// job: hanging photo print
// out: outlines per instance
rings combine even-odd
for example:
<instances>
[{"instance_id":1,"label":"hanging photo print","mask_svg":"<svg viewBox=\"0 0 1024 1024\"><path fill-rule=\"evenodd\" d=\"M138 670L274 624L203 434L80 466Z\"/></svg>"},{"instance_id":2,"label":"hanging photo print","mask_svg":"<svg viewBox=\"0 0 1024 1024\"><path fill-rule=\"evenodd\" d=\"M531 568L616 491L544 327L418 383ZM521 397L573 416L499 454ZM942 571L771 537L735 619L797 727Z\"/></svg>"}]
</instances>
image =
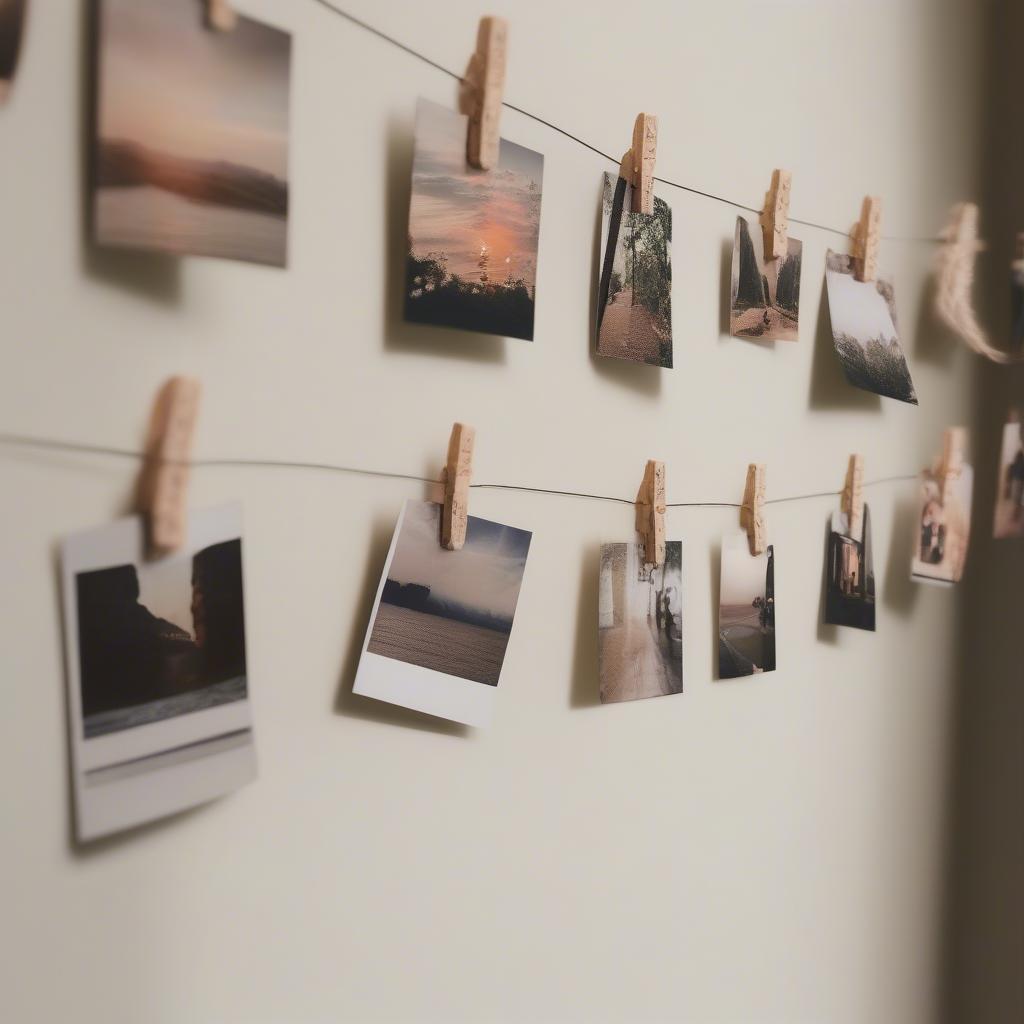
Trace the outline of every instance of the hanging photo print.
<instances>
[{"instance_id":1,"label":"hanging photo print","mask_svg":"<svg viewBox=\"0 0 1024 1024\"><path fill-rule=\"evenodd\" d=\"M475 170L466 161L467 117L420 98L417 105L416 132L409 220L409 245L406 264L405 318L412 322L531 340L533 333L543 169L543 156L502 138L497 165L491 171Z\"/></svg>"},{"instance_id":2,"label":"hanging photo print","mask_svg":"<svg viewBox=\"0 0 1024 1024\"><path fill-rule=\"evenodd\" d=\"M664 200L654 196L652 214L633 212L631 208L633 187L618 174L606 173L604 179L602 214L601 262L597 308L597 350L600 355L669 368L673 366L671 311L671 253L672 211Z\"/></svg>"},{"instance_id":3,"label":"hanging photo print","mask_svg":"<svg viewBox=\"0 0 1024 1024\"><path fill-rule=\"evenodd\" d=\"M1011 339L1014 347L1019 348L1024 347L1024 232L1018 238L1018 258L1011 264L1011 314L1012 318Z\"/></svg>"},{"instance_id":4,"label":"hanging photo print","mask_svg":"<svg viewBox=\"0 0 1024 1024\"><path fill-rule=\"evenodd\" d=\"M236 259L282 267L287 263L289 114L291 36L242 15L229 33L206 29L201 5L192 0L100 0L98 93L94 163L93 233L99 245Z\"/></svg>"},{"instance_id":5,"label":"hanging photo print","mask_svg":"<svg viewBox=\"0 0 1024 1024\"><path fill-rule=\"evenodd\" d=\"M851 256L828 251L826 261L826 282L834 345L848 382L853 386L887 397L917 405L917 398L906 360L899 342L893 289L890 283L881 279L861 283L854 275Z\"/></svg>"},{"instance_id":6,"label":"hanging photo print","mask_svg":"<svg viewBox=\"0 0 1024 1024\"><path fill-rule=\"evenodd\" d=\"M256 762L249 701L241 546L241 508L236 504L192 514L187 548L159 561L146 560L144 523L136 516L66 538L61 549L68 696L77 836L81 842L183 810L232 791L256 777Z\"/></svg>"},{"instance_id":7,"label":"hanging photo print","mask_svg":"<svg viewBox=\"0 0 1024 1024\"><path fill-rule=\"evenodd\" d=\"M27 0L0 0L0 105L5 102L10 92L17 67L24 26Z\"/></svg>"},{"instance_id":8,"label":"hanging photo print","mask_svg":"<svg viewBox=\"0 0 1024 1024\"><path fill-rule=\"evenodd\" d=\"M787 254L767 262L764 258L764 236L760 222L737 216L731 275L730 308L730 332L734 337L764 340L798 341L799 297L803 243L789 236Z\"/></svg>"},{"instance_id":9,"label":"hanging photo print","mask_svg":"<svg viewBox=\"0 0 1024 1024\"><path fill-rule=\"evenodd\" d=\"M776 665L774 562L774 547L770 544L761 555L750 555L746 533L737 533L723 538L721 557L719 627L719 679L747 676L775 670Z\"/></svg>"},{"instance_id":10,"label":"hanging photo print","mask_svg":"<svg viewBox=\"0 0 1024 1024\"><path fill-rule=\"evenodd\" d=\"M1018 416L1014 416L1003 428L999 462L998 485L994 521L994 537L999 539L1024 537L1024 428Z\"/></svg>"},{"instance_id":11,"label":"hanging photo print","mask_svg":"<svg viewBox=\"0 0 1024 1024\"><path fill-rule=\"evenodd\" d=\"M951 584L961 579L966 559L969 538L973 472L971 465L963 463L958 471L943 474L939 471L927 470L921 474L919 492L919 512L912 566L912 577L921 581Z\"/></svg>"},{"instance_id":12,"label":"hanging photo print","mask_svg":"<svg viewBox=\"0 0 1024 1024\"><path fill-rule=\"evenodd\" d=\"M826 577L825 623L875 631L875 584L869 508L865 503L859 529L851 530L847 514L837 509L832 515L827 548Z\"/></svg>"},{"instance_id":13,"label":"hanging photo print","mask_svg":"<svg viewBox=\"0 0 1024 1024\"><path fill-rule=\"evenodd\" d=\"M440 543L441 506L434 502L407 500L398 522L371 618L353 688L354 692L476 727L490 722L500 675L510 637L532 533L469 515L465 545L458 551L445 550Z\"/></svg>"},{"instance_id":14,"label":"hanging photo print","mask_svg":"<svg viewBox=\"0 0 1024 1024\"><path fill-rule=\"evenodd\" d=\"M681 542L665 543L665 560L658 568L645 563L642 544L635 543L603 544L601 551L599 605L599 662L600 698L602 703L633 700L682 692L682 601Z\"/></svg>"}]
</instances>

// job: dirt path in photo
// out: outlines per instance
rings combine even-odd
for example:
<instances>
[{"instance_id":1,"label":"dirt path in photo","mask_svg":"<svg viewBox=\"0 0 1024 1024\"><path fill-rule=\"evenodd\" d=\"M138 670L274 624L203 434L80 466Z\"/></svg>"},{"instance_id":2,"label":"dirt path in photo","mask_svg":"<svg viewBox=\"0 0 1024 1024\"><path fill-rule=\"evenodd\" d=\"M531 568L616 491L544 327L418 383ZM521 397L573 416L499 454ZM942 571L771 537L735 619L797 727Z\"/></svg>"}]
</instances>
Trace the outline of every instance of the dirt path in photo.
<instances>
[{"instance_id":1,"label":"dirt path in photo","mask_svg":"<svg viewBox=\"0 0 1024 1024\"><path fill-rule=\"evenodd\" d=\"M602 629L600 633L600 653L602 696L605 701L631 700L676 692L653 625L645 622L632 622L618 626Z\"/></svg>"},{"instance_id":2,"label":"dirt path in photo","mask_svg":"<svg viewBox=\"0 0 1024 1024\"><path fill-rule=\"evenodd\" d=\"M741 312L733 313L731 319L731 333L736 336L783 340L797 340L797 321L788 314L776 307L768 307L769 324L766 328L764 321L764 308L754 307Z\"/></svg>"},{"instance_id":3,"label":"dirt path in photo","mask_svg":"<svg viewBox=\"0 0 1024 1024\"><path fill-rule=\"evenodd\" d=\"M598 350L602 355L625 359L637 362L660 364L661 358L660 344L651 314L642 305L633 305L631 289L624 288L616 294L611 303L605 310L599 335Z\"/></svg>"}]
</instances>

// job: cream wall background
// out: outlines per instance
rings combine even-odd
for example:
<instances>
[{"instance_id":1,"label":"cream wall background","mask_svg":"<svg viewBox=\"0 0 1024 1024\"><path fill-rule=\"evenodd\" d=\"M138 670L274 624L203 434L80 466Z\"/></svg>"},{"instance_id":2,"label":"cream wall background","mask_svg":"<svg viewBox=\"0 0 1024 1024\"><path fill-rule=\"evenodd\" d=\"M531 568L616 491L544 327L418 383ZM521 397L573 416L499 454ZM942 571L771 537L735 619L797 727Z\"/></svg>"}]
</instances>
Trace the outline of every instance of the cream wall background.
<instances>
[{"instance_id":1,"label":"cream wall background","mask_svg":"<svg viewBox=\"0 0 1024 1024\"><path fill-rule=\"evenodd\" d=\"M505 491L474 490L471 511L536 531L493 729L467 732L349 694L376 581L402 500L424 494L410 482L284 470L202 469L192 479L194 505L243 499L251 680L262 778L234 797L81 851L72 847L55 552L59 537L126 511L136 467L112 460L2 449L0 798L5 826L0 1005L9 1021L151 1021L930 1021L941 1013L951 745L962 595L908 583L913 485L892 483L869 489L881 599L876 636L819 625L827 499L770 507L769 530L777 552L779 671L756 680L713 682L719 535L737 524L733 509L670 509L669 536L684 541L684 696L623 706L595 704L598 544L632 536L630 507ZM864 452L869 479L914 472L938 450L943 426L969 418L974 398L969 355L933 325L924 300L932 248L911 242L884 244L920 410L848 389L834 360L822 298L824 251L841 237L794 225L804 244L801 342L764 348L721 333L734 208L660 185L674 212L675 371L595 361L589 327L603 158L509 110L502 134L546 154L535 343L487 341L403 325L398 315L415 97L454 104L455 82L306 0L237 0L236 7L294 32L289 270L92 251L82 238L83 4L35 0L16 89L0 117L0 176L1 430L116 445L140 444L154 388L171 372L198 373L205 387L196 454L327 461L411 473L437 472L453 419L477 425L476 480L633 496L647 457L667 461L669 500L739 500L747 462L767 462L769 497L840 488L849 451ZM758 206L775 165L794 171L793 216L846 227L866 192L883 195L885 234L934 234L953 200L978 193L984 51L981 18L964 2L634 3L343 3L346 9L461 72L482 12L511 17L508 100L619 154L641 108L660 114L659 174Z\"/></svg>"}]
</instances>

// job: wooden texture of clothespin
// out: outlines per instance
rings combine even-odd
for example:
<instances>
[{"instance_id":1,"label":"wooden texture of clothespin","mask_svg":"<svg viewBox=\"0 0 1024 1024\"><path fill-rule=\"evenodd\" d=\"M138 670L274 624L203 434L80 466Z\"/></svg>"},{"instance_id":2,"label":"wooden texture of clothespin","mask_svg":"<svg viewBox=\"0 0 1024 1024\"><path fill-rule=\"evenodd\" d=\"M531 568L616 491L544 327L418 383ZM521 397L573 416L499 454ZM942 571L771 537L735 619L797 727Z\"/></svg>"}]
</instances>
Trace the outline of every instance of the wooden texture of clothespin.
<instances>
[{"instance_id":1,"label":"wooden texture of clothespin","mask_svg":"<svg viewBox=\"0 0 1024 1024\"><path fill-rule=\"evenodd\" d=\"M863 456L859 454L852 454L849 458L844 487L842 492L841 505L843 511L847 518L848 535L856 540L860 538L862 533L864 504L862 491L863 483Z\"/></svg>"},{"instance_id":2,"label":"wooden texture of clothespin","mask_svg":"<svg viewBox=\"0 0 1024 1024\"><path fill-rule=\"evenodd\" d=\"M230 0L204 0L205 6L205 22L208 28L222 32L231 32L237 25L237 14L231 5Z\"/></svg>"},{"instance_id":3,"label":"wooden texture of clothespin","mask_svg":"<svg viewBox=\"0 0 1024 1024\"><path fill-rule=\"evenodd\" d=\"M875 280L877 275L878 253L880 241L881 198L867 196L863 199L860 219L854 226L851 233L854 273L857 280L863 282Z\"/></svg>"},{"instance_id":4,"label":"wooden texture of clothespin","mask_svg":"<svg viewBox=\"0 0 1024 1024\"><path fill-rule=\"evenodd\" d=\"M145 449L145 460L138 484L138 509L146 518L147 540L150 551L155 555L167 554L183 546L187 539L189 462L201 395L201 383L195 378L176 376L166 381L159 391L153 406Z\"/></svg>"},{"instance_id":5,"label":"wooden texture of clothespin","mask_svg":"<svg viewBox=\"0 0 1024 1024\"><path fill-rule=\"evenodd\" d=\"M653 185L657 146L658 121L655 115L640 112L637 116L634 124L631 147L623 156L620 166L620 176L630 184L633 190L631 208L632 212L653 214L654 208Z\"/></svg>"},{"instance_id":6,"label":"wooden texture of clothespin","mask_svg":"<svg viewBox=\"0 0 1024 1024\"><path fill-rule=\"evenodd\" d=\"M636 497L636 531L642 537L645 563L656 567L664 564L665 554L665 514L666 510L665 483L666 476L664 462L649 459L646 464L644 475Z\"/></svg>"},{"instance_id":7,"label":"wooden texture of clothespin","mask_svg":"<svg viewBox=\"0 0 1024 1024\"><path fill-rule=\"evenodd\" d=\"M789 210L792 176L791 172L775 168L772 174L771 185L766 195L763 209L760 215L760 221L763 232L764 260L769 261L786 255L788 250L788 228Z\"/></svg>"},{"instance_id":8,"label":"wooden texture of clothespin","mask_svg":"<svg viewBox=\"0 0 1024 1024\"><path fill-rule=\"evenodd\" d=\"M460 423L454 423L448 445L446 465L443 472L444 496L441 521L441 543L444 548L454 551L462 549L466 537L468 518L468 501L475 436L475 427Z\"/></svg>"},{"instance_id":9,"label":"wooden texture of clothespin","mask_svg":"<svg viewBox=\"0 0 1024 1024\"><path fill-rule=\"evenodd\" d=\"M943 505L947 502L951 488L960 475L964 464L969 432L963 427L952 427L945 430L943 436L943 447L942 454L938 462L935 473L940 487Z\"/></svg>"},{"instance_id":10,"label":"wooden texture of clothespin","mask_svg":"<svg viewBox=\"0 0 1024 1024\"><path fill-rule=\"evenodd\" d=\"M461 108L468 116L467 145L467 161L472 167L483 170L490 170L497 164L500 150L500 121L507 62L508 22L501 17L487 16L480 19L475 50L469 62L463 81Z\"/></svg>"},{"instance_id":11,"label":"wooden texture of clothespin","mask_svg":"<svg viewBox=\"0 0 1024 1024\"><path fill-rule=\"evenodd\" d=\"M766 529L763 508L766 487L765 482L766 471L764 464L749 464L747 471L743 501L740 514L741 525L747 532L750 554L759 555L765 551Z\"/></svg>"}]
</instances>

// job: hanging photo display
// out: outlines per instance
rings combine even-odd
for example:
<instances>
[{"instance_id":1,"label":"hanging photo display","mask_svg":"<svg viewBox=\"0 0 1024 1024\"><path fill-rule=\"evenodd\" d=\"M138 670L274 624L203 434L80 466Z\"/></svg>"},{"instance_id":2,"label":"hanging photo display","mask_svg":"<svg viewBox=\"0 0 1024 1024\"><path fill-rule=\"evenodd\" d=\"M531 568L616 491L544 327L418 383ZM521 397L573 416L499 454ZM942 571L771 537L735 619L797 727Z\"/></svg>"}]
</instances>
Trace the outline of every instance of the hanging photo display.
<instances>
[{"instance_id":1,"label":"hanging photo display","mask_svg":"<svg viewBox=\"0 0 1024 1024\"><path fill-rule=\"evenodd\" d=\"M994 522L994 537L999 539L1024 537L1024 427L1018 417L1013 417L1003 428L1001 440Z\"/></svg>"},{"instance_id":2,"label":"hanging photo display","mask_svg":"<svg viewBox=\"0 0 1024 1024\"><path fill-rule=\"evenodd\" d=\"M875 631L875 583L869 507L865 503L859 526L856 522L851 530L848 514L838 509L832 515L827 547L826 568L825 623L846 626Z\"/></svg>"},{"instance_id":3,"label":"hanging photo display","mask_svg":"<svg viewBox=\"0 0 1024 1024\"><path fill-rule=\"evenodd\" d=\"M961 579L966 560L970 528L973 471L970 465L963 463L957 471L944 474L936 470L927 470L921 474L919 485L918 521L912 565L912 577L917 580L946 584L957 582Z\"/></svg>"},{"instance_id":4,"label":"hanging photo display","mask_svg":"<svg viewBox=\"0 0 1024 1024\"><path fill-rule=\"evenodd\" d=\"M853 262L850 256L828 251L826 261L826 282L834 345L847 380L853 386L887 397L917 405L917 398L906 360L899 342L893 289L891 283L881 279L861 282L854 277Z\"/></svg>"},{"instance_id":5,"label":"hanging photo display","mask_svg":"<svg viewBox=\"0 0 1024 1024\"><path fill-rule=\"evenodd\" d=\"M27 0L0 0L0 106L6 101L11 89L18 63L26 12Z\"/></svg>"},{"instance_id":6,"label":"hanging photo display","mask_svg":"<svg viewBox=\"0 0 1024 1024\"><path fill-rule=\"evenodd\" d=\"M102 0L100 7L96 133L94 149L93 233L99 245L236 259L283 267L287 264L289 123L291 35L242 15L230 32L213 31L205 26L201 6L193 0Z\"/></svg>"},{"instance_id":7,"label":"hanging photo display","mask_svg":"<svg viewBox=\"0 0 1024 1024\"><path fill-rule=\"evenodd\" d=\"M601 258L597 306L597 352L604 356L669 368L673 366L671 302L671 262L672 212L666 201L654 196L652 214L631 211L633 186L618 174L606 173L604 177L602 208Z\"/></svg>"},{"instance_id":8,"label":"hanging photo display","mask_svg":"<svg viewBox=\"0 0 1024 1024\"><path fill-rule=\"evenodd\" d=\"M405 317L408 321L528 340L533 339L543 168L543 155L501 138L497 165L489 172L472 168L466 160L467 117L421 98L417 106L406 268Z\"/></svg>"},{"instance_id":9,"label":"hanging photo display","mask_svg":"<svg viewBox=\"0 0 1024 1024\"><path fill-rule=\"evenodd\" d=\"M798 341L800 281L802 260L802 242L789 236L786 255L765 261L763 231L758 221L737 216L731 275L730 302L730 332L734 337L764 340Z\"/></svg>"},{"instance_id":10,"label":"hanging photo display","mask_svg":"<svg viewBox=\"0 0 1024 1024\"><path fill-rule=\"evenodd\" d=\"M156 562L146 560L144 523L136 516L68 537L62 545L62 575L70 737L78 839L84 841L162 817L225 794L256 778L256 762L249 702L241 544L241 507L236 504L191 514L188 547Z\"/></svg>"},{"instance_id":11,"label":"hanging photo display","mask_svg":"<svg viewBox=\"0 0 1024 1024\"><path fill-rule=\"evenodd\" d=\"M720 679L739 677L775 670L776 665L774 558L774 548L771 544L759 555L750 555L747 534L742 532L723 537L721 557L718 657Z\"/></svg>"},{"instance_id":12,"label":"hanging photo display","mask_svg":"<svg viewBox=\"0 0 1024 1024\"><path fill-rule=\"evenodd\" d=\"M459 551L448 551L440 545L441 506L432 502L408 500L401 512L376 598L353 688L354 692L469 725L486 725L490 720L516 609L532 533L469 515L465 544Z\"/></svg>"},{"instance_id":13,"label":"hanging photo display","mask_svg":"<svg viewBox=\"0 0 1024 1024\"><path fill-rule=\"evenodd\" d=\"M601 547L599 587L599 663L600 697L602 703L633 700L682 692L682 544L670 541L665 544L665 560L659 567L645 564L643 546L637 543L614 543Z\"/></svg>"}]
</instances>

